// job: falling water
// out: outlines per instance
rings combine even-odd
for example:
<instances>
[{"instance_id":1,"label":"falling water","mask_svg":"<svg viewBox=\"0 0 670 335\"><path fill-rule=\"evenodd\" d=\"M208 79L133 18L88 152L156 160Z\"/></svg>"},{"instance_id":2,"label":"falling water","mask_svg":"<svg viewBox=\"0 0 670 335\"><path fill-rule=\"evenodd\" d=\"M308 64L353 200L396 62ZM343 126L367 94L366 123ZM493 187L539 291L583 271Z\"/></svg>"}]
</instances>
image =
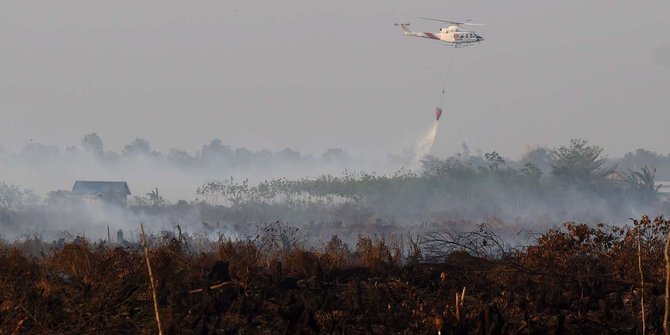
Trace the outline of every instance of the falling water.
<instances>
[{"instance_id":1,"label":"falling water","mask_svg":"<svg viewBox=\"0 0 670 335\"><path fill-rule=\"evenodd\" d=\"M433 146L436 136L439 123L438 121L435 121L433 125L429 130L417 143L414 150L415 156L412 162L412 167L419 167L421 161L425 156L429 154Z\"/></svg>"}]
</instances>

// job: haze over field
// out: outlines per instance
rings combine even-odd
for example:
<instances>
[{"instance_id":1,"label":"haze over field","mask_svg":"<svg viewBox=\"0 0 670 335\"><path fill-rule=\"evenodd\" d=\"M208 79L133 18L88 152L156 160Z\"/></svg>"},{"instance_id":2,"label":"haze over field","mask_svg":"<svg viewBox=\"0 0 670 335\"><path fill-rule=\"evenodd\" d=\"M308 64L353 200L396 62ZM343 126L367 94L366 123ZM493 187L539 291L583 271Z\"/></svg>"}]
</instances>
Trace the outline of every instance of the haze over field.
<instances>
[{"instance_id":1,"label":"haze over field","mask_svg":"<svg viewBox=\"0 0 670 335\"><path fill-rule=\"evenodd\" d=\"M357 225L397 228L453 220L501 219L518 223L544 218L544 225L573 219L614 220L669 208L655 189L654 180L670 180L667 97L670 80L670 43L668 39L670 2L657 0L640 3L620 1L567 1L548 3L527 0L497 1L343 1L318 4L303 0L273 3L203 1L197 3L112 1L97 3L82 0L32 3L9 0L0 14L0 184L0 218L6 230L41 228L49 219L54 190L69 190L75 180L122 180L130 183L132 213L65 213L49 230L77 229L94 219L101 230L110 220L131 230L141 221L172 229L180 221L200 229L208 219L231 218L228 226L278 219L309 225L319 222L346 229L354 237ZM420 16L494 24L474 30L486 39L475 48L451 49L433 41L404 37L396 22L411 22L415 31L436 31L440 23L418 20ZM560 149L581 142L577 157L561 157ZM433 115L436 107L445 108L438 127Z\"/></svg>"},{"instance_id":2,"label":"haze over field","mask_svg":"<svg viewBox=\"0 0 670 335\"><path fill-rule=\"evenodd\" d=\"M389 156L387 162L397 169L387 173L372 172L364 160L353 158L341 149L331 149L317 157L286 149L276 152L229 147L214 139L194 154L174 149L166 154L153 150L146 140L136 139L124 147L123 153L105 150L101 139L95 133L84 136L81 145L61 151L57 146L30 143L19 153L0 154L0 165L5 181L0 183L0 237L13 239L32 234L52 238L81 232L92 239L106 236L107 227L135 232L141 222L152 231L181 229L213 236L220 232L230 236L246 236L265 223L279 221L300 227L310 243L320 243L335 235L351 243L360 234L415 234L437 230L466 230L481 222L490 222L502 237L517 239L528 231L541 231L566 221L620 223L627 218L645 214L660 215L670 210L670 197L660 192L656 180L670 180L670 156L639 149L617 159L606 159L603 148L578 139L556 148L537 148L525 154L522 160L511 160L494 151L483 154L472 153L465 144L457 155L444 158L421 155L429 149L437 128L437 123L417 142L415 150ZM133 193L125 201L126 195L105 189L83 194L70 188L74 180L125 180Z\"/></svg>"}]
</instances>

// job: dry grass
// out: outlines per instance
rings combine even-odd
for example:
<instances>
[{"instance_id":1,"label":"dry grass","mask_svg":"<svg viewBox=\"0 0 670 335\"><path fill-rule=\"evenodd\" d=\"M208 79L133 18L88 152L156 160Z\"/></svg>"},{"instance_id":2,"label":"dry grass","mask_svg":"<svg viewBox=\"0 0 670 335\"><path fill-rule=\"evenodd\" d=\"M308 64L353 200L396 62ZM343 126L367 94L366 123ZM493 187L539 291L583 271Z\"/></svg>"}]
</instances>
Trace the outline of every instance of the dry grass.
<instances>
[{"instance_id":1,"label":"dry grass","mask_svg":"<svg viewBox=\"0 0 670 335\"><path fill-rule=\"evenodd\" d=\"M493 257L472 254L457 245L467 240L457 236L440 262L425 263L403 256L404 244L396 237L361 237L353 250L335 237L321 249L309 249L297 242L286 249L284 232L274 236L279 242L266 239L220 240L215 252L195 252L182 236L149 239L153 244L148 251L156 284L156 301L164 333L231 334L257 333L266 334L381 334L396 333L489 334L600 333L627 334L642 331L642 321L639 306L644 305L647 333L663 333L666 266L664 255L669 222L661 218L655 220L641 220L632 227L592 227L572 223L541 235L532 246ZM73 333L82 334L116 333L149 334L156 332L152 294L141 248L134 246L124 248L93 244L80 240L34 257L26 252L25 246L3 243L0 247L0 333L33 334ZM410 243L408 250L422 247ZM642 286L646 297L642 303Z\"/></svg>"}]
</instances>

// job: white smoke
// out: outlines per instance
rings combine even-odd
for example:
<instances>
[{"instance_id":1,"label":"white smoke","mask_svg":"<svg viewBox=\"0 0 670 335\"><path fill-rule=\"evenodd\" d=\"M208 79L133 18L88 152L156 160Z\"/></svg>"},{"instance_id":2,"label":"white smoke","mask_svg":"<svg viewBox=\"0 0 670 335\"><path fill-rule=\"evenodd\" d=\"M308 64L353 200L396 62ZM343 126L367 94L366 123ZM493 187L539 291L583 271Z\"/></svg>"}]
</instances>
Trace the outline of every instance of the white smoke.
<instances>
[{"instance_id":1,"label":"white smoke","mask_svg":"<svg viewBox=\"0 0 670 335\"><path fill-rule=\"evenodd\" d=\"M417 143L414 150L415 155L412 161L412 168L419 168L422 160L425 156L429 154L434 144L436 138L439 122L435 121L431 128L429 130Z\"/></svg>"}]
</instances>

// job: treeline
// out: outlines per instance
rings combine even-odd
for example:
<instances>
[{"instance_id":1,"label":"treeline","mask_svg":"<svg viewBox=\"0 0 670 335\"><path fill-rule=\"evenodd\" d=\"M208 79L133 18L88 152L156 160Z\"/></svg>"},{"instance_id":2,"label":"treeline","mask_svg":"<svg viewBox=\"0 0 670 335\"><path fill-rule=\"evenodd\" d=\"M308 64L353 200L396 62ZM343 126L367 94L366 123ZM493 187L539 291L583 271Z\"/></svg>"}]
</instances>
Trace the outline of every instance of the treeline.
<instances>
[{"instance_id":1,"label":"treeline","mask_svg":"<svg viewBox=\"0 0 670 335\"><path fill-rule=\"evenodd\" d=\"M93 158L103 164L112 166L116 163L127 161L131 162L138 159L147 159L171 166L193 171L204 168L267 168L278 163L308 165L312 163L320 163L353 169L362 170L364 165L341 148L329 148L319 156L307 154L288 148L274 152L269 150L252 150L244 147L234 148L217 139L212 140L193 153L176 148L171 148L165 153L154 149L148 140L141 138L134 139L119 152L106 149L102 139L95 133L90 133L83 137L79 146L72 145L62 149L55 145L43 144L32 141L24 146L19 153L13 154L0 150L0 160L5 164L12 160L18 160L30 163L39 164L62 160L75 160L79 158ZM656 178L663 181L670 180L670 153L662 154L640 148L619 158L609 158L602 155L602 147L597 155L609 166L616 167L617 171L627 172L631 170L639 171L646 166L655 171ZM500 156L505 166L520 169L527 163L531 163L546 175L554 170L553 164L557 148L539 147L528 152L518 161L506 158L495 152L488 153ZM489 165L487 154L472 154L466 144L463 145L462 151L446 159L450 161L458 160L476 167ZM389 160L399 167L405 165L401 158L390 155ZM440 160L430 156L425 161L432 162Z\"/></svg>"},{"instance_id":2,"label":"treeline","mask_svg":"<svg viewBox=\"0 0 670 335\"><path fill-rule=\"evenodd\" d=\"M318 177L280 178L257 182L231 177L211 180L199 186L193 185L196 194L184 194L183 198L197 196L196 201L206 201L209 205L235 207L246 206L250 212L263 206L281 205L288 208L320 208L351 204L391 215L441 211L467 217L469 213L492 215L528 212L544 213L551 212L559 216L574 213L588 213L596 207L615 210L614 214L628 215L615 211L657 205L661 199L656 182L660 174L665 180L666 163L670 158L641 149L618 160L608 159L603 153L605 149L576 138L566 145L555 148L538 148L528 153L519 161L509 160L495 151L481 155L471 155L466 146L460 154L445 158L427 156L418 170L401 169L391 174L346 170L342 175L324 174ZM261 151L254 153L246 149L232 149L215 139L193 155L173 149L166 155L153 151L147 141L138 139L127 145L121 155L105 150L100 138L93 132L82 139L82 149L68 148L63 154L54 147L30 143L19 155L24 159L47 160L56 155L80 155L86 153L110 164L117 161L147 157L186 168L195 168L206 165L221 168L221 175L227 175L225 167L252 163L256 159L280 160L298 163L313 159L288 149L275 153ZM0 190L0 205L5 211L25 208L26 204L38 204L35 193L2 183ZM130 205L142 207L168 205L159 190L161 185L150 191L140 190L131 198ZM346 161L352 159L339 149L331 149L319 159L326 161Z\"/></svg>"},{"instance_id":3,"label":"treeline","mask_svg":"<svg viewBox=\"0 0 670 335\"><path fill-rule=\"evenodd\" d=\"M522 162L509 162L496 152L487 153L482 157L459 156L442 159L431 157L426 158L420 171L401 170L391 175L379 175L372 173L345 172L342 176L324 175L317 178L305 178L296 180L278 179L252 185L246 180L237 181L233 178L205 183L197 191L198 195L211 204L235 207L273 205L278 204L302 207L318 205L330 206L349 203L391 214L430 211L448 211L488 213L536 211L549 210L558 213L562 211L587 212L596 207L605 206L613 210L657 206L661 200L659 188L655 183L655 167L644 165L637 169L623 169L607 160L603 155L603 148L589 144L586 140L574 139L567 145L546 151L546 166L539 166L528 157Z\"/></svg>"},{"instance_id":4,"label":"treeline","mask_svg":"<svg viewBox=\"0 0 670 335\"><path fill-rule=\"evenodd\" d=\"M125 146L120 153L106 148L101 138L95 133L89 133L82 138L80 146L69 146L62 150L57 146L31 142L25 145L16 156L24 161L35 163L42 163L62 159L93 158L102 163L112 165L121 161L130 161L143 158L162 162L185 169L194 169L214 166L223 167L238 167L242 168L264 166L280 162L304 164L317 161L342 164L351 162L352 158L341 148L329 148L319 157L304 154L289 148L274 152L267 150L259 150L255 151L245 148L234 148L225 144L219 139L213 139L210 143L202 145L201 149L193 154L177 148L172 148L166 153L154 150L148 140L141 138L137 138Z\"/></svg>"}]
</instances>

